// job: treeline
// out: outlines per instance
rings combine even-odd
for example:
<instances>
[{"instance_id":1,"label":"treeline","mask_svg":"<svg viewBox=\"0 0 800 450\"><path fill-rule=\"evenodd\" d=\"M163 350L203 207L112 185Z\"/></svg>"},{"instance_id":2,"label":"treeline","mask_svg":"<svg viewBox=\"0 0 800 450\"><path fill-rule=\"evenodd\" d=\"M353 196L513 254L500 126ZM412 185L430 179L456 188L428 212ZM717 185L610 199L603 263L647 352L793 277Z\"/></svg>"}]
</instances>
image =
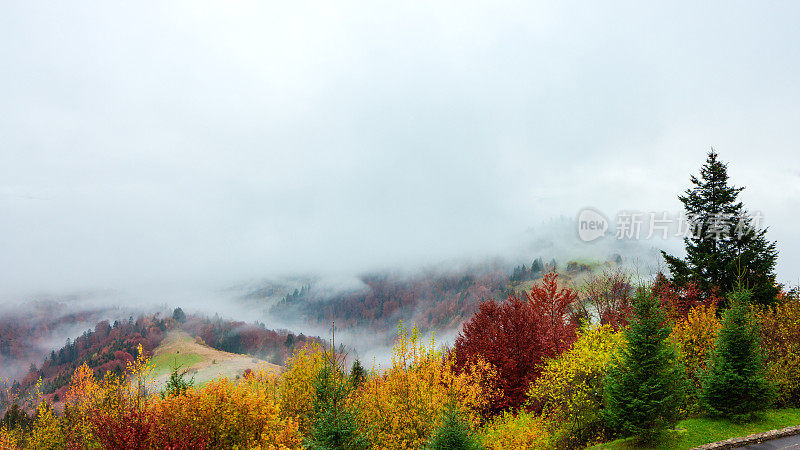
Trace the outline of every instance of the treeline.
<instances>
[{"instance_id":1,"label":"treeline","mask_svg":"<svg viewBox=\"0 0 800 450\"><path fill-rule=\"evenodd\" d=\"M525 264L514 268L508 281L513 285L517 285L524 282L536 279L541 276L542 272L546 270L546 268L541 258L536 258L527 268ZM555 259L548 265L552 268L556 266Z\"/></svg>"},{"instance_id":2,"label":"treeline","mask_svg":"<svg viewBox=\"0 0 800 450\"><path fill-rule=\"evenodd\" d=\"M286 296L272 307L272 312L280 317L289 318L301 317L313 324L329 324L334 321L338 328L369 328L380 331L391 330L399 320L416 323L422 331L456 328L473 314L480 302L487 299L501 297L507 288L509 280L508 274L501 267L490 267L477 270L466 270L452 274L426 273L408 277L385 274L372 274L361 276L360 281L364 284L364 288L354 292L339 293L323 298L314 295L309 287L305 287Z\"/></svg>"},{"instance_id":3,"label":"treeline","mask_svg":"<svg viewBox=\"0 0 800 450\"><path fill-rule=\"evenodd\" d=\"M297 334L285 329L272 330L267 328L265 324L260 322L248 323L237 321L224 320L219 317L210 318L194 315L188 315L182 322L180 327L191 335L200 338L207 345L218 350L234 353L250 355L278 365L282 365L295 352L308 343L321 343L320 339L316 337L309 337L301 333Z\"/></svg>"},{"instance_id":4,"label":"treeline","mask_svg":"<svg viewBox=\"0 0 800 450\"><path fill-rule=\"evenodd\" d=\"M398 321L415 323L422 332L456 329L473 315L482 301L505 298L519 290L527 283L540 279L548 272L559 269L555 258L546 263L541 257L533 260L530 265L524 264L516 266L509 272L506 266L499 264L457 269L403 276L386 273L367 274L359 277L364 288L353 291L330 294L316 292L309 283L286 294L272 306L271 312L284 319L302 318L312 324L329 326L334 321L338 328L368 328L381 332L390 331ZM564 267L566 276L593 270L589 265L569 260ZM613 267L621 262L620 255L612 255L612 259L606 262L604 267Z\"/></svg>"}]
</instances>

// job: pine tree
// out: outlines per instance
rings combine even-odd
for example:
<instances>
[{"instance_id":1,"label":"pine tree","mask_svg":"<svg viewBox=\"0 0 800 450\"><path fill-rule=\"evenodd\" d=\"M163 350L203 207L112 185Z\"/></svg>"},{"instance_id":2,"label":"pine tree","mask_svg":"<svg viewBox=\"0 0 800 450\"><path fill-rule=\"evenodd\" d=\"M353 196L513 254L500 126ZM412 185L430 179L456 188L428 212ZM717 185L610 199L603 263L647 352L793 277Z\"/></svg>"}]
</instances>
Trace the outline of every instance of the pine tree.
<instances>
[{"instance_id":1,"label":"pine tree","mask_svg":"<svg viewBox=\"0 0 800 450\"><path fill-rule=\"evenodd\" d=\"M633 320L625 333L627 343L622 349L617 360L610 368L605 381L603 416L610 428L621 436L635 436L642 441L650 441L666 428L674 426L679 418L679 411L684 399L683 379L674 349L667 341L671 329L664 325L665 316L656 298L645 289L640 289L635 299Z\"/></svg>"},{"instance_id":2,"label":"pine tree","mask_svg":"<svg viewBox=\"0 0 800 450\"><path fill-rule=\"evenodd\" d=\"M537 258L532 262L531 269L531 278L542 271L543 269L543 264L541 258Z\"/></svg>"},{"instance_id":3,"label":"pine tree","mask_svg":"<svg viewBox=\"0 0 800 450\"><path fill-rule=\"evenodd\" d=\"M718 160L718 154L712 149L700 171L700 177L690 176L692 187L678 198L683 203L690 232L684 240L687 255L684 260L662 252L674 281L679 288L693 282L708 296L716 289L721 293L733 291L736 286L742 285L752 290L752 301L762 304L772 304L781 289L776 282L775 267L777 256L776 244L766 239L766 229L756 229L753 221L737 198L744 188L728 185L727 165Z\"/></svg>"},{"instance_id":4,"label":"pine tree","mask_svg":"<svg viewBox=\"0 0 800 450\"><path fill-rule=\"evenodd\" d=\"M324 357L323 366L314 380L313 385L315 393L314 409L312 419L312 428L305 442L305 448L313 450L344 449L366 449L370 447L370 443L366 436L360 430L355 407L347 400L354 388L351 381L346 376L343 370L343 361L345 354L336 352L335 337L335 325L332 324L332 336L330 348L324 351Z\"/></svg>"},{"instance_id":5,"label":"pine tree","mask_svg":"<svg viewBox=\"0 0 800 450\"><path fill-rule=\"evenodd\" d=\"M716 340L715 350L711 358L708 371L703 380L701 396L711 414L735 418L740 418L769 406L774 398L774 387L766 378L764 360L758 340L759 332L757 323L751 315L748 305L750 292L745 290L737 290L731 297L731 307L723 314L722 325Z\"/></svg>"},{"instance_id":6,"label":"pine tree","mask_svg":"<svg viewBox=\"0 0 800 450\"><path fill-rule=\"evenodd\" d=\"M179 307L174 309L172 317L177 322L181 323L185 322L186 318L186 316L182 308ZM115 325L116 327L116 323L115 321Z\"/></svg>"},{"instance_id":7,"label":"pine tree","mask_svg":"<svg viewBox=\"0 0 800 450\"><path fill-rule=\"evenodd\" d=\"M469 427L464 417L454 401L448 404L443 413L442 422L425 448L428 450L478 450L483 448L477 437L471 434Z\"/></svg>"},{"instance_id":8,"label":"pine tree","mask_svg":"<svg viewBox=\"0 0 800 450\"><path fill-rule=\"evenodd\" d=\"M188 380L186 378L187 370L180 371L180 366L176 367L173 367L169 378L166 383L165 390L160 394L162 398L185 395L194 384L194 377Z\"/></svg>"},{"instance_id":9,"label":"pine tree","mask_svg":"<svg viewBox=\"0 0 800 450\"><path fill-rule=\"evenodd\" d=\"M311 431L305 443L306 448L315 450L340 449L364 449L369 448L369 443L365 437L360 431L355 411L346 401L351 388L344 375L334 364L327 363L320 371L313 384L316 395L316 400L314 404L314 412Z\"/></svg>"},{"instance_id":10,"label":"pine tree","mask_svg":"<svg viewBox=\"0 0 800 450\"><path fill-rule=\"evenodd\" d=\"M357 388L363 384L366 380L366 372L359 360L360 359L355 359L351 368L349 379L350 383L353 388Z\"/></svg>"}]
</instances>

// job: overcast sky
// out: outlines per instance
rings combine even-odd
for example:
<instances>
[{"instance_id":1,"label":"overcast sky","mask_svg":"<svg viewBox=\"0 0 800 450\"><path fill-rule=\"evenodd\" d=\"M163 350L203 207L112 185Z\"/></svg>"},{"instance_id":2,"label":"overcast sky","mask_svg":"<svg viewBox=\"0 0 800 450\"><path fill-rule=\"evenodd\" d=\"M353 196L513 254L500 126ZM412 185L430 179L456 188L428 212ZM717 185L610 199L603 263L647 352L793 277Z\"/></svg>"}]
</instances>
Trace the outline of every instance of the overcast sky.
<instances>
[{"instance_id":1,"label":"overcast sky","mask_svg":"<svg viewBox=\"0 0 800 450\"><path fill-rule=\"evenodd\" d=\"M528 230L555 216L575 217L581 207L592 206L611 216L621 209L679 212L678 195L714 145L736 184L748 186L742 197L750 210L761 210L780 248L779 279L794 283L800 279L798 228L800 201L800 39L798 2L492 2L71 2L12 1L0 3L0 288L4 293L67 289L101 289L142 284L216 282L291 271L360 270L377 265L426 263L452 257L505 251Z\"/></svg>"}]
</instances>

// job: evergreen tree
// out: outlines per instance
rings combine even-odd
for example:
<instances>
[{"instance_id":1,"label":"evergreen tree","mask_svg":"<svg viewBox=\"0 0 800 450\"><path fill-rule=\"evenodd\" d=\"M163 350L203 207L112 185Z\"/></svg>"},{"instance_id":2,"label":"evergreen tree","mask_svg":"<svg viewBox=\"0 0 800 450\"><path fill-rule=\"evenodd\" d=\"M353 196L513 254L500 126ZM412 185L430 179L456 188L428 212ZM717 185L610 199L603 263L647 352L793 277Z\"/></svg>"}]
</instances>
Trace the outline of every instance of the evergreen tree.
<instances>
[{"instance_id":1,"label":"evergreen tree","mask_svg":"<svg viewBox=\"0 0 800 450\"><path fill-rule=\"evenodd\" d=\"M180 371L180 366L176 367L173 367L166 384L165 389L161 394L162 399L168 397L172 397L181 395L185 395L194 384L194 376L190 379L186 379L187 370Z\"/></svg>"},{"instance_id":2,"label":"evergreen tree","mask_svg":"<svg viewBox=\"0 0 800 450\"><path fill-rule=\"evenodd\" d=\"M353 363L350 373L349 378L350 383L353 388L357 388L363 384L366 380L366 372L358 358Z\"/></svg>"},{"instance_id":3,"label":"evergreen tree","mask_svg":"<svg viewBox=\"0 0 800 450\"><path fill-rule=\"evenodd\" d=\"M435 431L433 436L425 448L428 450L478 450L483 448L477 437L471 434L469 427L464 417L455 402L450 402L443 412L442 423Z\"/></svg>"},{"instance_id":4,"label":"evergreen tree","mask_svg":"<svg viewBox=\"0 0 800 450\"><path fill-rule=\"evenodd\" d=\"M543 264L541 258L538 258L532 262L531 269L531 277L543 271Z\"/></svg>"},{"instance_id":5,"label":"evergreen tree","mask_svg":"<svg viewBox=\"0 0 800 450\"><path fill-rule=\"evenodd\" d=\"M762 304L772 304L781 289L776 282L775 267L777 256L776 244L766 239L766 229L756 229L751 218L737 198L743 187L736 187L728 184L727 165L718 160L718 154L712 149L700 171L700 177L691 176L692 187L679 197L684 206L690 233L684 240L687 257L683 259L662 252L676 285L683 287L692 281L707 295L716 289L723 293L732 291L741 284L752 291L752 301Z\"/></svg>"},{"instance_id":6,"label":"evergreen tree","mask_svg":"<svg viewBox=\"0 0 800 450\"><path fill-rule=\"evenodd\" d=\"M284 345L288 348L292 348L294 345L295 341L295 337L293 333L288 333Z\"/></svg>"},{"instance_id":7,"label":"evergreen tree","mask_svg":"<svg viewBox=\"0 0 800 450\"><path fill-rule=\"evenodd\" d=\"M365 436L360 433L355 411L347 402L347 398L352 388L340 368L335 354L331 350L326 358L326 362L315 379L313 385L316 396L311 432L305 442L306 448L314 450L341 449L365 449L370 447L369 443Z\"/></svg>"},{"instance_id":8,"label":"evergreen tree","mask_svg":"<svg viewBox=\"0 0 800 450\"><path fill-rule=\"evenodd\" d=\"M666 428L674 426L679 418L679 411L684 399L683 379L674 348L666 341L671 331L665 324L665 316L657 299L648 291L642 288L637 294L634 305L634 318L625 333L627 344L621 349L618 359L609 369L605 382L603 416L610 428L622 436L633 436L648 442Z\"/></svg>"},{"instance_id":9,"label":"evergreen tree","mask_svg":"<svg viewBox=\"0 0 800 450\"><path fill-rule=\"evenodd\" d=\"M774 388L765 376L765 365L758 340L759 332L757 323L751 315L748 305L750 292L745 290L737 290L731 297L731 307L723 314L722 327L717 336L715 349L702 385L702 399L712 414L737 418L745 416L769 406L774 398Z\"/></svg>"},{"instance_id":10,"label":"evergreen tree","mask_svg":"<svg viewBox=\"0 0 800 450\"><path fill-rule=\"evenodd\" d=\"M17 403L13 403L11 407L7 409L0 423L0 427L6 427L6 429L11 430L21 428L26 430L30 428L33 422L33 418L28 415L25 410L19 407Z\"/></svg>"},{"instance_id":11,"label":"evergreen tree","mask_svg":"<svg viewBox=\"0 0 800 450\"><path fill-rule=\"evenodd\" d=\"M185 322L186 318L186 316L182 308L179 307L174 309L172 317L177 322L181 323ZM117 323L118 322L115 322L115 327Z\"/></svg>"}]
</instances>

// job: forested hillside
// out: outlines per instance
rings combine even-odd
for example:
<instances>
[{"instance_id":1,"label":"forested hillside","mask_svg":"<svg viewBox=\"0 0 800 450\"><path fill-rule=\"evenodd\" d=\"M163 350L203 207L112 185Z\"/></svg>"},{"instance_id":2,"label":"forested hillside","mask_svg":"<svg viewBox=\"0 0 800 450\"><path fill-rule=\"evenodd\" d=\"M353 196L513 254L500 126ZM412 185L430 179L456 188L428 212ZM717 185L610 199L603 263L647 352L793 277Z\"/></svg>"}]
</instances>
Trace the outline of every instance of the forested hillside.
<instances>
[{"instance_id":1,"label":"forested hillside","mask_svg":"<svg viewBox=\"0 0 800 450\"><path fill-rule=\"evenodd\" d=\"M334 321L338 329L351 329L364 328L380 331L393 330L399 321L415 324L422 332L456 329L474 314L481 302L492 299L501 299L516 291L528 286L548 272L557 268L557 261L553 259L546 263L540 258L534 258L530 264L522 264L512 268L505 264L489 264L461 269L450 269L446 267L410 275L383 273L366 274L359 277L362 287L351 291L331 293L322 292L310 283L284 296L271 307L271 313L287 320L301 319L311 324L329 326ZM568 261L561 272L563 280L569 280L574 276L592 269L586 264ZM609 262L596 264L596 270L617 265L618 255L612 255Z\"/></svg>"}]
</instances>

